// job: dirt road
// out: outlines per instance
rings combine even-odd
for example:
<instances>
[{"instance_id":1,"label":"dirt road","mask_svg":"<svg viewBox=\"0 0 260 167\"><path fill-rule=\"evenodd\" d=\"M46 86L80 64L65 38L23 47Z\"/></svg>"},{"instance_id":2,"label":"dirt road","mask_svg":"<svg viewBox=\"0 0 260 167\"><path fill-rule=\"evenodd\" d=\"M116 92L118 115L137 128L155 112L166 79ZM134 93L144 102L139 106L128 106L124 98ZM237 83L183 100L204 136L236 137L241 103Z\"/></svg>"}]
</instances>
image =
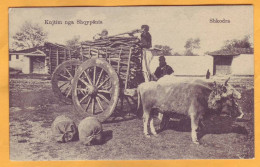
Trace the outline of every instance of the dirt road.
<instances>
[{"instance_id":1,"label":"dirt road","mask_svg":"<svg viewBox=\"0 0 260 167\"><path fill-rule=\"evenodd\" d=\"M65 144L57 143L51 139L51 124L56 117L60 115L65 115L74 120L77 125L82 118L76 113L72 105L65 105L57 100L54 96L51 89L50 81L41 79L15 78L10 78L10 159L15 160L112 160L151 159L225 159L254 158L254 99L253 78L242 78L231 79L231 83L242 93L242 98L239 102L245 113L244 118L231 124L229 118L217 119L213 122L207 121L204 130L204 134L201 139L201 145L196 145L191 142L189 120L172 120L168 128L159 134L159 137L152 137L148 139L143 136L143 129L142 120L137 118L134 114L127 114L125 119L120 118L116 121L104 124L103 126L107 137L106 141L103 145L89 146L83 146L77 141Z\"/></svg>"}]
</instances>

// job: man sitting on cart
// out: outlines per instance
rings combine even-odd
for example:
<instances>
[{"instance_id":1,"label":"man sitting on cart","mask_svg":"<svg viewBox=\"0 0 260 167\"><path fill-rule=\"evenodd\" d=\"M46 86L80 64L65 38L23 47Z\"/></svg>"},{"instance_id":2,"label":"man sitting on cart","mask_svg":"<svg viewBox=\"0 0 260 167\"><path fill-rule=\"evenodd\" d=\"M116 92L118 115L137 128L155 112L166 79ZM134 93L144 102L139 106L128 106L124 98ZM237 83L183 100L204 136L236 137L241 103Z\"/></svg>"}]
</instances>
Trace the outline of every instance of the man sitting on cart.
<instances>
[{"instance_id":1,"label":"man sitting on cart","mask_svg":"<svg viewBox=\"0 0 260 167\"><path fill-rule=\"evenodd\" d=\"M103 29L101 33L97 34L93 37L94 40L98 40L108 38L108 30L104 29Z\"/></svg>"},{"instance_id":2,"label":"man sitting on cart","mask_svg":"<svg viewBox=\"0 0 260 167\"><path fill-rule=\"evenodd\" d=\"M131 36L136 33L141 33L141 37L140 41L141 43L141 47L143 51L142 54L143 54L142 65L143 77L144 75L145 82L147 82L151 80L151 78L150 73L151 75L150 68L150 63L153 57L152 53L150 49L152 46L152 38L149 32L149 26L147 25L142 25L141 28L141 30L135 30L128 34Z\"/></svg>"}]
</instances>

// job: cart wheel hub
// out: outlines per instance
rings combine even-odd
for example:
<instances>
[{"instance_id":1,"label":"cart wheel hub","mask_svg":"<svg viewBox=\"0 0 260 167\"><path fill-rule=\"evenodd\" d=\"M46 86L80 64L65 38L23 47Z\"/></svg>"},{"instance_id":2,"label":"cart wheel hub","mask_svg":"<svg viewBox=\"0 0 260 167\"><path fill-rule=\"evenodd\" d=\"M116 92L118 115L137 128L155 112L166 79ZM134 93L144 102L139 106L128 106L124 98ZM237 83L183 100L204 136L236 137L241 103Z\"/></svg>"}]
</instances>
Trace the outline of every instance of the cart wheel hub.
<instances>
[{"instance_id":1,"label":"cart wheel hub","mask_svg":"<svg viewBox=\"0 0 260 167\"><path fill-rule=\"evenodd\" d=\"M98 91L98 88L95 86L92 85L88 87L88 91L90 95L96 95Z\"/></svg>"}]
</instances>

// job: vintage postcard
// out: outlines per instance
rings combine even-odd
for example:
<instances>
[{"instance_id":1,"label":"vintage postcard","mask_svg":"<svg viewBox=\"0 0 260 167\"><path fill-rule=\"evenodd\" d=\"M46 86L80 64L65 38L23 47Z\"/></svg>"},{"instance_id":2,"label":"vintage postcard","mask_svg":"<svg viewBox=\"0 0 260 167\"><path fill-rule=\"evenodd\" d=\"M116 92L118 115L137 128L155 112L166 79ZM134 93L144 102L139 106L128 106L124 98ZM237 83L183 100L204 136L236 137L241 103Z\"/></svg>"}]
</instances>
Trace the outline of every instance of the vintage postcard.
<instances>
[{"instance_id":1,"label":"vintage postcard","mask_svg":"<svg viewBox=\"0 0 260 167\"><path fill-rule=\"evenodd\" d=\"M124 7L55 7L9 8L9 97L10 161L92 160L165 160L188 159L255 159L254 96L254 28L253 5L217 5L215 6L146 6Z\"/></svg>"}]
</instances>

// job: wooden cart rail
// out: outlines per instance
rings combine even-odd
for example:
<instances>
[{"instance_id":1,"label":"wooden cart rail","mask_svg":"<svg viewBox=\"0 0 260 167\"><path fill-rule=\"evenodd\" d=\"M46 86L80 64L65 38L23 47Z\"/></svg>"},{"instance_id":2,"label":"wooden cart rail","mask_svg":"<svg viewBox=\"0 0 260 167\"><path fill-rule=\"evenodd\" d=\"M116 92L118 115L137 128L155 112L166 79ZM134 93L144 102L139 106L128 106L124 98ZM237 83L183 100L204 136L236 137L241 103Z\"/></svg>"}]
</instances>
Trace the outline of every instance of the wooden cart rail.
<instances>
[{"instance_id":1,"label":"wooden cart rail","mask_svg":"<svg viewBox=\"0 0 260 167\"><path fill-rule=\"evenodd\" d=\"M119 76L120 82L120 89L136 88L138 84L142 82L142 78L140 78L141 72L141 49L139 45L139 39L136 37L112 37L102 40L88 41L81 43L81 47L80 54L83 61L93 57L97 57L106 60L113 68Z\"/></svg>"}]
</instances>

